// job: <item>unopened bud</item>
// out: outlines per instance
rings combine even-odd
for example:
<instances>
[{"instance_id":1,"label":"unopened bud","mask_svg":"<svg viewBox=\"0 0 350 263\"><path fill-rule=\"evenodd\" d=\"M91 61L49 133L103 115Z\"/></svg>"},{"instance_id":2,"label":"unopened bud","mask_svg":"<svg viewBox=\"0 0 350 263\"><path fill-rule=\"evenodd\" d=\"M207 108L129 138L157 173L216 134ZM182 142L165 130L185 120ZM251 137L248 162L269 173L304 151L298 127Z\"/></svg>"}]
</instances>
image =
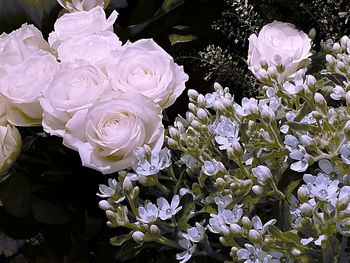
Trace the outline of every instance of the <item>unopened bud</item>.
<instances>
[{"instance_id":1,"label":"unopened bud","mask_svg":"<svg viewBox=\"0 0 350 263\"><path fill-rule=\"evenodd\" d=\"M350 120L348 120L344 126L344 133L348 140L350 139Z\"/></svg>"},{"instance_id":2,"label":"unopened bud","mask_svg":"<svg viewBox=\"0 0 350 263\"><path fill-rule=\"evenodd\" d=\"M140 231L135 231L132 235L133 240L137 243L140 244L144 242L144 233L143 233Z\"/></svg>"},{"instance_id":3,"label":"unopened bud","mask_svg":"<svg viewBox=\"0 0 350 263\"><path fill-rule=\"evenodd\" d=\"M198 108L197 115L200 120L204 120L208 119L208 115L206 111L204 109L200 108L199 110Z\"/></svg>"},{"instance_id":4,"label":"unopened bud","mask_svg":"<svg viewBox=\"0 0 350 263\"><path fill-rule=\"evenodd\" d=\"M313 207L308 203L304 203L300 205L300 210L303 215L303 216L307 217L311 215L313 210Z\"/></svg>"},{"instance_id":5,"label":"unopened bud","mask_svg":"<svg viewBox=\"0 0 350 263\"><path fill-rule=\"evenodd\" d=\"M224 237L219 237L219 239L220 243L224 246L228 246L228 243Z\"/></svg>"},{"instance_id":6,"label":"unopened bud","mask_svg":"<svg viewBox=\"0 0 350 263\"><path fill-rule=\"evenodd\" d=\"M174 127L170 127L168 128L169 134L172 138L177 139L179 138L179 134L178 130Z\"/></svg>"},{"instance_id":7,"label":"unopened bud","mask_svg":"<svg viewBox=\"0 0 350 263\"><path fill-rule=\"evenodd\" d=\"M191 98L195 100L197 100L197 98L199 94L196 90L192 89L189 89L187 93L189 98Z\"/></svg>"},{"instance_id":8,"label":"unopened bud","mask_svg":"<svg viewBox=\"0 0 350 263\"><path fill-rule=\"evenodd\" d=\"M246 229L251 229L252 225L251 221L248 217L244 216L243 216L241 220L242 224L242 226Z\"/></svg>"},{"instance_id":9,"label":"unopened bud","mask_svg":"<svg viewBox=\"0 0 350 263\"><path fill-rule=\"evenodd\" d=\"M188 105L188 109L193 113L195 113L197 111L197 107L192 103L190 102Z\"/></svg>"},{"instance_id":10,"label":"unopened bud","mask_svg":"<svg viewBox=\"0 0 350 263\"><path fill-rule=\"evenodd\" d=\"M206 101L205 97L201 94L199 94L197 98L197 102L199 106L204 108L206 105Z\"/></svg>"},{"instance_id":11,"label":"unopened bud","mask_svg":"<svg viewBox=\"0 0 350 263\"><path fill-rule=\"evenodd\" d=\"M347 92L345 98L346 96L346 104L349 108L350 106L350 91Z\"/></svg>"},{"instance_id":12,"label":"unopened bud","mask_svg":"<svg viewBox=\"0 0 350 263\"><path fill-rule=\"evenodd\" d=\"M301 255L301 251L298 249L294 248L291 250L291 254L294 256L300 256Z\"/></svg>"},{"instance_id":13,"label":"unopened bud","mask_svg":"<svg viewBox=\"0 0 350 263\"><path fill-rule=\"evenodd\" d=\"M233 223L235 224L231 224L230 226L230 230L232 234L236 237L241 235L242 234L242 230L241 226L238 226L240 225Z\"/></svg>"},{"instance_id":14,"label":"unopened bud","mask_svg":"<svg viewBox=\"0 0 350 263\"><path fill-rule=\"evenodd\" d=\"M316 143L315 142L310 136L306 135L301 135L299 139L300 139L301 144L305 147L311 147L316 146Z\"/></svg>"},{"instance_id":15,"label":"unopened bud","mask_svg":"<svg viewBox=\"0 0 350 263\"><path fill-rule=\"evenodd\" d=\"M252 229L250 230L249 231L248 236L249 240L253 242L253 243L262 244L263 240L261 235L257 230L253 229Z\"/></svg>"},{"instance_id":16,"label":"unopened bud","mask_svg":"<svg viewBox=\"0 0 350 263\"><path fill-rule=\"evenodd\" d=\"M314 40L316 36L316 32L315 28L313 28L309 30L308 35L310 39Z\"/></svg>"},{"instance_id":17,"label":"unopened bud","mask_svg":"<svg viewBox=\"0 0 350 263\"><path fill-rule=\"evenodd\" d=\"M152 225L151 224L150 229L151 234L155 235L159 235L161 231L160 230L156 225Z\"/></svg>"},{"instance_id":18,"label":"unopened bud","mask_svg":"<svg viewBox=\"0 0 350 263\"><path fill-rule=\"evenodd\" d=\"M315 103L319 106L321 107L325 107L327 104L322 94L321 94L317 92L316 94L315 92L314 99Z\"/></svg>"},{"instance_id":19,"label":"unopened bud","mask_svg":"<svg viewBox=\"0 0 350 263\"><path fill-rule=\"evenodd\" d=\"M106 211L108 210L112 210L113 208L109 203L108 201L104 200L103 200L99 202L99 206L102 210Z\"/></svg>"},{"instance_id":20,"label":"unopened bud","mask_svg":"<svg viewBox=\"0 0 350 263\"><path fill-rule=\"evenodd\" d=\"M133 186L131 181L129 177L125 177L123 183L123 189L125 193L129 193L133 190Z\"/></svg>"},{"instance_id":21,"label":"unopened bud","mask_svg":"<svg viewBox=\"0 0 350 263\"><path fill-rule=\"evenodd\" d=\"M218 187L221 187L225 185L225 180L224 179L219 177L220 178L217 178L215 182Z\"/></svg>"},{"instance_id":22,"label":"unopened bud","mask_svg":"<svg viewBox=\"0 0 350 263\"><path fill-rule=\"evenodd\" d=\"M263 187L262 187L258 185L254 185L252 188L252 190L254 193L255 194L258 196L263 194L264 192L264 191Z\"/></svg>"},{"instance_id":23,"label":"unopened bud","mask_svg":"<svg viewBox=\"0 0 350 263\"><path fill-rule=\"evenodd\" d=\"M308 202L308 198L309 192L306 185L303 185L298 189L297 194L298 198L301 203L305 203Z\"/></svg>"}]
</instances>

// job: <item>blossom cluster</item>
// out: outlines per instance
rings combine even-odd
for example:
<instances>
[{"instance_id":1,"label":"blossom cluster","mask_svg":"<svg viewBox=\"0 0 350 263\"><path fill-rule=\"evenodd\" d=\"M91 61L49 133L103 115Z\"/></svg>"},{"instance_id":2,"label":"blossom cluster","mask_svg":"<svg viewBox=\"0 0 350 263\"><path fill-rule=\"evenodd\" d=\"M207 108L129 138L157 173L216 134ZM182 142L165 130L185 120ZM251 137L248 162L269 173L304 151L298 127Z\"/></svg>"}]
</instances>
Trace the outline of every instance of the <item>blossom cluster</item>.
<instances>
[{"instance_id":1,"label":"blossom cluster","mask_svg":"<svg viewBox=\"0 0 350 263\"><path fill-rule=\"evenodd\" d=\"M134 152L136 148L146 144L153 149L160 150L164 140L164 128L162 122L162 111L174 103L176 99L183 91L188 77L184 72L183 67L176 64L171 56L151 39L142 39L133 43L128 42L123 45L112 29L119 13L115 11L107 18L103 9L109 1L83 1L59 1L59 3L70 11L58 18L54 25L54 31L50 33L48 42L44 39L40 31L33 26L25 24L19 29L8 34L4 33L0 37L0 70L1 112L1 145L3 149L1 155L1 171L5 170L18 154L20 146L20 138L15 126L42 126L45 132L63 138L63 144L70 148L79 152L83 165L107 174L130 167L136 159Z\"/></svg>"},{"instance_id":2,"label":"blossom cluster","mask_svg":"<svg viewBox=\"0 0 350 263\"><path fill-rule=\"evenodd\" d=\"M170 150L153 150L148 147L139 148L137 160L131 170L120 171L117 179L110 179L109 186L101 185L99 195L105 199L100 202L100 206L106 213L109 227L122 227L130 229L130 235L111 238L111 243L118 246L133 240L138 243L155 242L178 250L177 259L183 263L196 256L205 255L222 262L327 262L330 255L340 260L348 257L346 250L350 229L349 190L350 138L349 83L350 39L346 36L326 49L326 65L321 72L310 74L307 67L312 61L312 40L292 25L275 21L262 29L258 36L251 36L248 60L250 68L261 83L262 96L257 98L243 98L241 103L236 102L229 90L216 83L214 87L215 91L204 95L195 90L188 90L189 104L185 117L178 116L173 125L167 128L166 145ZM166 207L168 214L160 207Z\"/></svg>"}]
</instances>

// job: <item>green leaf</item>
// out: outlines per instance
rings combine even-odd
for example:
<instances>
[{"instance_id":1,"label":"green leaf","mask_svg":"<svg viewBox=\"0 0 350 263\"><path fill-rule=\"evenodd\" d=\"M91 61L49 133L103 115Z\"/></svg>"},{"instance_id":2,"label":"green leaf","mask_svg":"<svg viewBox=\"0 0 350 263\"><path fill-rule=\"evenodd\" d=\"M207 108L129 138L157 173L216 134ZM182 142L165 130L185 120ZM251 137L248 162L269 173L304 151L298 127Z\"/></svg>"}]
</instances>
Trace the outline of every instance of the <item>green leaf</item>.
<instances>
[{"instance_id":1,"label":"green leaf","mask_svg":"<svg viewBox=\"0 0 350 263\"><path fill-rule=\"evenodd\" d=\"M117 253L115 257L115 258L118 262L122 262L133 259L133 258L141 252L142 248L142 244L140 245L136 244L133 240L127 240L121 248Z\"/></svg>"},{"instance_id":2,"label":"green leaf","mask_svg":"<svg viewBox=\"0 0 350 263\"><path fill-rule=\"evenodd\" d=\"M132 239L132 235L129 233L130 234L121 235L112 237L111 239L110 237L110 244L114 246L120 246L124 244L125 242Z\"/></svg>"},{"instance_id":3,"label":"green leaf","mask_svg":"<svg viewBox=\"0 0 350 263\"><path fill-rule=\"evenodd\" d=\"M168 37L172 45L174 45L180 43L190 42L196 39L197 37L193 35L186 35L174 34L170 34Z\"/></svg>"},{"instance_id":4,"label":"green leaf","mask_svg":"<svg viewBox=\"0 0 350 263\"><path fill-rule=\"evenodd\" d=\"M71 214L70 212L65 205L61 204L57 204L51 203L45 200L41 200L34 203L33 202L32 209L34 218L39 222L47 224L64 224L70 221L71 219Z\"/></svg>"},{"instance_id":5,"label":"green leaf","mask_svg":"<svg viewBox=\"0 0 350 263\"><path fill-rule=\"evenodd\" d=\"M37 184L30 181L24 174L20 173L16 173L9 177L5 183L1 185L0 190L0 198L7 211L13 215L17 217L22 217L28 215L31 211L32 199L32 195L31 193L36 191L42 187Z\"/></svg>"}]
</instances>

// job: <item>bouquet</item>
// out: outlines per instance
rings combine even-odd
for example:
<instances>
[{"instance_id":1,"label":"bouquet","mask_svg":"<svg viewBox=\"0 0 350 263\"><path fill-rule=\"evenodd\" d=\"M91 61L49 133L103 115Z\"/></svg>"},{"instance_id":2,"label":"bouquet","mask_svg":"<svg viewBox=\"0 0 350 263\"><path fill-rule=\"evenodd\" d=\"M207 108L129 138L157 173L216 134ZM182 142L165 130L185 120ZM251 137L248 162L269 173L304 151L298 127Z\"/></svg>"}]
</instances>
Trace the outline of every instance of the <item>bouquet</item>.
<instances>
[{"instance_id":1,"label":"bouquet","mask_svg":"<svg viewBox=\"0 0 350 263\"><path fill-rule=\"evenodd\" d=\"M12 257L24 243L39 247L58 236L73 243L63 253L68 254L72 246L88 234L87 228L101 224L86 214L90 205L83 197L91 198L95 208L99 207L107 238L116 252L116 261L132 260L140 254L156 250L170 254L175 262L194 262L203 258L213 262L345 262L349 261L350 211L350 38L335 34L338 40L325 39L317 46L315 28L305 33L292 24L275 20L262 26L262 19L248 20L251 25L240 40L237 34L228 34L228 38L236 37L235 44L246 41L245 59L246 69L228 51L212 46L199 53L199 59L209 70L207 81L220 73L222 82L241 83L248 91L236 95L238 87L233 87L234 93L216 81L213 91L205 93L198 89L187 89L188 110L169 121L167 110L185 90L190 75L170 55L151 38L141 38L135 41L122 41L112 28L119 14L113 10L107 17L105 10L110 1L79 1L58 1L66 10L57 19L47 41L35 26L24 24L17 30L0 36L1 143L2 147L0 196L6 216L19 218L34 230L25 241L4 228L0 252ZM70 196L74 191L79 197L74 205L68 205L72 200L54 198L58 187L44 188L43 183L66 185L62 182L68 177L88 184L89 191L85 196L68 186ZM61 226L73 225L74 220L85 226L81 233L57 233ZM179 42L185 43L194 39L173 34L168 36L173 45ZM238 1L226 1L238 11L253 10L248 3L239 6ZM214 30L222 30L220 23L228 17L224 16L214 24ZM40 178L30 175L30 168L42 171ZM40 154L40 158L31 157L31 153ZM102 263L110 260L94 258Z\"/></svg>"}]
</instances>

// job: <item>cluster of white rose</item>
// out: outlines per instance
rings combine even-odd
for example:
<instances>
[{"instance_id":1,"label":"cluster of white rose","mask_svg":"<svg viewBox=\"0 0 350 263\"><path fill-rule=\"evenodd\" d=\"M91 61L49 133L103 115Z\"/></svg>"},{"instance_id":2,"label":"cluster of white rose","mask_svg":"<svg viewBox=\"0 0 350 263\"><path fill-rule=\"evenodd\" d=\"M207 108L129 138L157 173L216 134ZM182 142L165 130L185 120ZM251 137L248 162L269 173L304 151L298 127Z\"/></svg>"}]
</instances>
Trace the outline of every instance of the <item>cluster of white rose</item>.
<instances>
[{"instance_id":1,"label":"cluster of white rose","mask_svg":"<svg viewBox=\"0 0 350 263\"><path fill-rule=\"evenodd\" d=\"M123 45L112 29L118 15L115 10L107 20L103 7L107 5L107 1L83 0L85 1L58 1L71 12L58 18L47 42L34 26L25 24L19 29L9 34L2 34L0 38L0 88L4 119L14 126L42 126L47 133L62 137L64 145L79 152L83 165L105 173L110 173L130 167L136 159L134 149L146 144L153 149L160 149L164 140L164 128L162 124L162 110L172 105L185 88L188 77L184 72L183 67L176 64L171 56L167 53L151 39L143 39L133 43L129 42ZM2 147L8 148L6 142Z\"/></svg>"}]
</instances>

